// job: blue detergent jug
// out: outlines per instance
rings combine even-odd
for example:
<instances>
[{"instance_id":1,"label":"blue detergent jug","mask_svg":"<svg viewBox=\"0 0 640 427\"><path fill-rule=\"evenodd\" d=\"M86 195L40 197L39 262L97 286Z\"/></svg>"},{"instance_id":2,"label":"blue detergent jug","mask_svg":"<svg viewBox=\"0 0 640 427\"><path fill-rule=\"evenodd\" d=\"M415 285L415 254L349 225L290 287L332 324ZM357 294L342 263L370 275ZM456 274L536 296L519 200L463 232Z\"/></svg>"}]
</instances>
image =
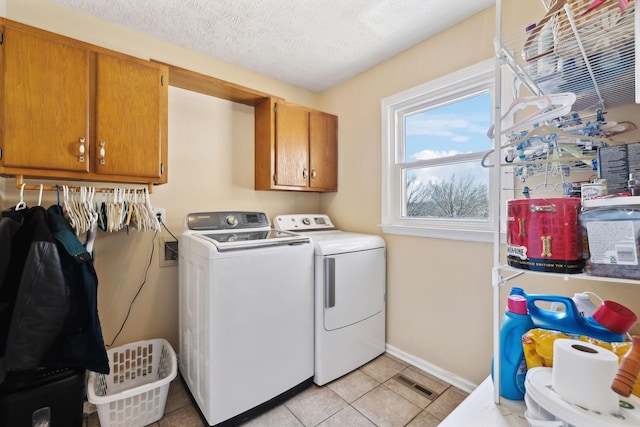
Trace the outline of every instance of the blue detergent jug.
<instances>
[{"instance_id":1,"label":"blue detergent jug","mask_svg":"<svg viewBox=\"0 0 640 427\"><path fill-rule=\"evenodd\" d=\"M580 315L575 303L570 297L557 295L535 294L526 294L523 289L518 287L512 287L510 295L521 295L526 298L529 315L535 327L540 328L554 330L569 334L582 335L598 339L607 342L621 342L625 339L623 335L615 333L597 323L592 317L584 317ZM539 307L536 303L539 301L564 305L564 310L560 311L550 310Z\"/></svg>"},{"instance_id":2,"label":"blue detergent jug","mask_svg":"<svg viewBox=\"0 0 640 427\"><path fill-rule=\"evenodd\" d=\"M527 369L522 342L522 336L528 331L534 327L532 320L527 313L526 300L524 296L518 295L509 295L507 308L504 314L500 331L500 395L506 398L514 400L523 400L525 391L525 380ZM494 368L492 363L491 369L492 379L493 379Z\"/></svg>"}]
</instances>

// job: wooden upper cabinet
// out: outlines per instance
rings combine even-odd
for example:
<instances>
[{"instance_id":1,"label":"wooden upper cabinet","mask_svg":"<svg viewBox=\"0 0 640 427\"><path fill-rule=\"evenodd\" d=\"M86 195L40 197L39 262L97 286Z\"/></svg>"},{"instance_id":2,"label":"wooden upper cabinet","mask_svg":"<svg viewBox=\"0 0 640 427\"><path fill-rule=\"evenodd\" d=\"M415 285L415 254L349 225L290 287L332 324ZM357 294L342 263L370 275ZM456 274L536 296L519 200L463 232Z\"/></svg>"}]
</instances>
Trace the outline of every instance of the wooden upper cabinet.
<instances>
[{"instance_id":1,"label":"wooden upper cabinet","mask_svg":"<svg viewBox=\"0 0 640 427\"><path fill-rule=\"evenodd\" d=\"M1 73L0 78L0 105L2 120L0 124L0 174L60 179L140 183L167 183L168 66L162 64L135 58L11 21L1 19L3 35L0 56Z\"/></svg>"},{"instance_id":2,"label":"wooden upper cabinet","mask_svg":"<svg viewBox=\"0 0 640 427\"><path fill-rule=\"evenodd\" d=\"M317 112L310 112L309 117L309 137L310 181L309 186L313 189L325 191L337 191L337 134L338 118L333 115Z\"/></svg>"},{"instance_id":3,"label":"wooden upper cabinet","mask_svg":"<svg viewBox=\"0 0 640 427\"><path fill-rule=\"evenodd\" d=\"M159 143L163 137L162 131L167 128L163 120L167 113L166 107L160 108L166 102L168 91L161 65L140 60L126 59L105 54L98 54L96 62L96 127L95 138L96 144L95 171L101 174L122 175L158 178L162 177L162 144Z\"/></svg>"},{"instance_id":4,"label":"wooden upper cabinet","mask_svg":"<svg viewBox=\"0 0 640 427\"><path fill-rule=\"evenodd\" d=\"M306 111L286 103L277 103L275 113L275 185L308 187L309 167L309 115Z\"/></svg>"},{"instance_id":5,"label":"wooden upper cabinet","mask_svg":"<svg viewBox=\"0 0 640 427\"><path fill-rule=\"evenodd\" d=\"M287 190L329 192L337 190L337 116L313 110L283 101L270 98L255 106L255 189L260 190Z\"/></svg>"},{"instance_id":6,"label":"wooden upper cabinet","mask_svg":"<svg viewBox=\"0 0 640 427\"><path fill-rule=\"evenodd\" d=\"M88 153L89 135L90 53L88 49L72 45L12 26L4 26L1 62L3 66L2 85L2 113L3 139L0 143L2 150L2 164L6 167L47 169L51 170L88 172L89 168ZM82 146L86 155L81 156Z\"/></svg>"}]
</instances>

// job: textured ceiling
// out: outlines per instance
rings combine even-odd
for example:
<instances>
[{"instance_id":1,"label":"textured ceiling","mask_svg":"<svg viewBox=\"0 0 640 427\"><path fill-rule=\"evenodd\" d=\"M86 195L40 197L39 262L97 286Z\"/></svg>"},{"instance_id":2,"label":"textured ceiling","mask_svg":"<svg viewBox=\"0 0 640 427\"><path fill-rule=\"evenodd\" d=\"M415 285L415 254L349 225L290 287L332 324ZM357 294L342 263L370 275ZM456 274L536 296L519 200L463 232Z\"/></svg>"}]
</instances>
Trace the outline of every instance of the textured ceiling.
<instances>
[{"instance_id":1,"label":"textured ceiling","mask_svg":"<svg viewBox=\"0 0 640 427\"><path fill-rule=\"evenodd\" d=\"M395 55L439 32L494 4L494 0L466 0L462 1L440 0L51 0L56 3L110 22L291 84L316 92L322 92Z\"/></svg>"}]
</instances>

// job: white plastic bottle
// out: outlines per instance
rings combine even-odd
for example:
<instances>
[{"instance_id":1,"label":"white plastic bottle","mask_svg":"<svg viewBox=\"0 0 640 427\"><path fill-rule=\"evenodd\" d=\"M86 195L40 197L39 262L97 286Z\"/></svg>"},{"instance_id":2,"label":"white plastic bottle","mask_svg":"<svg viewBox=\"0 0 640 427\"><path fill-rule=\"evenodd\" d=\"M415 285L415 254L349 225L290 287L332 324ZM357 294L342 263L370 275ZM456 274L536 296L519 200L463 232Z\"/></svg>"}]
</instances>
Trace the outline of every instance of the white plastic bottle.
<instances>
[{"instance_id":1,"label":"white plastic bottle","mask_svg":"<svg viewBox=\"0 0 640 427\"><path fill-rule=\"evenodd\" d=\"M597 308L595 304L591 300L588 293L575 293L572 299L574 301L579 312L582 317L591 317Z\"/></svg>"},{"instance_id":2,"label":"white plastic bottle","mask_svg":"<svg viewBox=\"0 0 640 427\"><path fill-rule=\"evenodd\" d=\"M587 292L583 292L579 293L575 293L572 299L574 302L579 313L583 317L591 317L593 313L597 308L597 307L591 300ZM558 311L559 307L565 308L564 304L553 302L550 307L550 310L554 311Z\"/></svg>"}]
</instances>

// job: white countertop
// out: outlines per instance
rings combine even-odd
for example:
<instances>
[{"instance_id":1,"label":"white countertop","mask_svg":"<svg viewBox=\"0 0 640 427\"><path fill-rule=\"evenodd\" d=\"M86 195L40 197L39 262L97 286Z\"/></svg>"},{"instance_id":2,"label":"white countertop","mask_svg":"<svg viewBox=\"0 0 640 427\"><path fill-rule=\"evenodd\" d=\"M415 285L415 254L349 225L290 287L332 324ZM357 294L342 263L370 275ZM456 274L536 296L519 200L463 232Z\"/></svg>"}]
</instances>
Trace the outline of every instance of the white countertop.
<instances>
[{"instance_id":1,"label":"white countertop","mask_svg":"<svg viewBox=\"0 0 640 427\"><path fill-rule=\"evenodd\" d=\"M499 406L494 402L493 393L494 391L491 377L487 377L462 403L439 424L439 427L461 427L465 426L484 427L528 427L529 425L523 415L526 409L525 401L515 401L504 398L501 398L501 402Z\"/></svg>"}]
</instances>

